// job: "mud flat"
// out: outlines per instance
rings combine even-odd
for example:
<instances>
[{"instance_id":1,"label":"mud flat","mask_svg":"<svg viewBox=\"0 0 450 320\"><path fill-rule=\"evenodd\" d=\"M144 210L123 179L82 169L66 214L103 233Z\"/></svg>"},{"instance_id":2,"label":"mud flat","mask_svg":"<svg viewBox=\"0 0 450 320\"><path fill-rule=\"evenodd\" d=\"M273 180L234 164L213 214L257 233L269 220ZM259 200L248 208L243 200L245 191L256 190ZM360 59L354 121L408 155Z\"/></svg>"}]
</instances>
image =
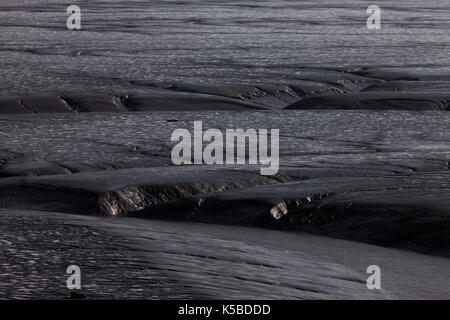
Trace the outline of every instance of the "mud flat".
<instances>
[{"instance_id":1,"label":"mud flat","mask_svg":"<svg viewBox=\"0 0 450 320\"><path fill-rule=\"evenodd\" d=\"M12 115L0 117L4 130L0 187L0 206L7 208L61 212L101 216L130 216L146 218L229 224L306 232L449 257L450 240L449 236L450 222L448 195L450 189L448 168L450 147L446 113L424 112L387 112L295 111L281 110L268 112L134 113L114 114L106 113L86 114ZM174 166L170 160L170 132L175 128L192 126L191 120L203 120L208 127L222 128L231 124L235 127L280 127L280 172L273 176L260 176L258 166L238 165L192 165Z\"/></svg>"},{"instance_id":2,"label":"mud flat","mask_svg":"<svg viewBox=\"0 0 450 320\"><path fill-rule=\"evenodd\" d=\"M60 1L36 0L31 4L15 0L0 4L0 60L2 68L0 86L0 221L1 266L7 271L0 274L1 298L68 298L64 285L67 265L81 263L86 276L82 294L88 298L240 298L335 299L449 298L450 219L449 204L450 118L450 56L447 52L450 8L445 0L426 4L416 0L384 5L383 28L375 34L365 27L367 2L340 3L328 0L314 2L260 1L256 4L209 1L156 1L102 1L82 4L83 30L70 33L66 28L66 5ZM262 177L256 165L211 165L173 166L170 156L173 145L169 138L175 129L192 127L193 121L202 121L204 129L255 128L280 129L280 171L274 176ZM368 291L365 285L366 267L375 264L382 268L383 291Z\"/></svg>"},{"instance_id":3,"label":"mud flat","mask_svg":"<svg viewBox=\"0 0 450 320\"><path fill-rule=\"evenodd\" d=\"M244 299L399 299L448 298L450 294L447 273L450 264L447 259L388 249L357 243L299 234L225 226L140 220L127 218L111 219L48 212L24 211L0 209L3 254L0 263L5 272L0 275L2 286L1 298L64 299L71 297L65 286L66 277L65 270L69 264L79 264L82 270L82 289L78 292L82 297L100 299L122 298L129 299L193 298ZM365 283L367 266L376 263L383 269L383 291L368 290Z\"/></svg>"},{"instance_id":4,"label":"mud flat","mask_svg":"<svg viewBox=\"0 0 450 320\"><path fill-rule=\"evenodd\" d=\"M358 0L351 4L325 0L313 3L265 0L251 5L245 2L221 3L214 1L155 2L150 4L138 1L104 1L100 3L82 3L83 20L82 31L71 32L66 29L66 6L63 2L43 0L25 4L19 0L14 0L0 5L2 28L0 36L0 57L2 64L2 75L0 87L0 113L105 112L191 110L241 110L299 108L434 110L448 110L450 73L450 56L447 48L450 10L445 0L438 0L428 4L425 11L421 0L408 0L396 5L383 0L379 5L384 7L383 28L375 33L366 28L366 1Z\"/></svg>"},{"instance_id":5,"label":"mud flat","mask_svg":"<svg viewBox=\"0 0 450 320\"><path fill-rule=\"evenodd\" d=\"M229 3L206 0L200 1L165 1L153 2L109 0L98 3L84 2L80 4L83 14L82 31L71 32L66 29L67 4L62 1L41 0L28 3L18 0L12 0L1 4L2 31L0 35L0 55L2 62L1 98L19 99L40 96L130 95L150 93L148 84L193 84L207 87L211 85L299 85L305 80L331 82L338 80L340 84L355 88L373 81L394 80L449 81L450 57L448 53L449 8L446 0L436 0L425 5L420 0L407 0L394 4L388 1L380 1L379 6L384 8L383 27L375 33L366 28L366 1L356 0L351 3L322 0L315 2L299 2L264 0L257 3L239 2Z\"/></svg>"}]
</instances>

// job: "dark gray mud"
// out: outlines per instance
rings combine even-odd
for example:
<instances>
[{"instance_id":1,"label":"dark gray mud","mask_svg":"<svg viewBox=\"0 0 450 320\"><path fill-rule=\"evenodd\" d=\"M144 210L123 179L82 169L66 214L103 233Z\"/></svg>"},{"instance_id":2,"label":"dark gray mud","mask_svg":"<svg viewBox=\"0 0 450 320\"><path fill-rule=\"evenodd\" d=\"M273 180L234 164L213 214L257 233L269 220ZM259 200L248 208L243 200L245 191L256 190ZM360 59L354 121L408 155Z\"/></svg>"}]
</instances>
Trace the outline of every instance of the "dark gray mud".
<instances>
[{"instance_id":1,"label":"dark gray mud","mask_svg":"<svg viewBox=\"0 0 450 320\"><path fill-rule=\"evenodd\" d=\"M450 254L449 222L449 129L446 117L434 112L302 111L281 110L277 112L171 112L110 114L106 113L91 114L11 115L1 117L3 141L0 187L0 203L2 207L29 210L53 211L97 216L127 216L240 225L306 232L445 256ZM260 176L258 166L240 165L193 165L173 166L170 159L170 133L176 128L191 129L194 121L202 120L205 127L224 129L228 126L239 128L280 128L280 172L273 176Z\"/></svg>"},{"instance_id":2,"label":"dark gray mud","mask_svg":"<svg viewBox=\"0 0 450 320\"><path fill-rule=\"evenodd\" d=\"M82 11L82 30L69 32L66 27L66 2L61 0L42 0L24 4L21 0L13 0L0 4L1 17L0 50L1 71L0 92L0 113L105 112L172 110L238 110L298 108L303 109L386 109L409 110L448 110L450 74L450 56L448 46L450 12L446 0L433 1L424 5L421 1L408 0L395 4L387 0L377 1L383 12L382 29L375 31L366 29L367 1L352 2L324 0L313 2L259 0L257 4L246 1L229 3L209 0L180 2L174 1L103 1L99 3L75 1Z\"/></svg>"},{"instance_id":3,"label":"dark gray mud","mask_svg":"<svg viewBox=\"0 0 450 320\"><path fill-rule=\"evenodd\" d=\"M0 298L19 299L70 299L70 292L66 287L66 267L73 264L78 265L82 271L82 289L77 291L78 296L88 299L383 299L395 296L387 291L371 291L366 289L363 270L355 270L354 266L327 262L312 255L306 255L293 248L288 252L256 240L233 240L233 234L239 234L240 230L232 228L221 229L227 236L214 234L206 225L200 232L178 225L159 223L145 223L128 219L97 219L90 217L72 216L61 213L22 211L0 209L0 229L2 233L0 265L3 271L0 275L2 286ZM445 266L444 260L436 264L440 267ZM412 257L412 261L420 261L421 257Z\"/></svg>"},{"instance_id":4,"label":"dark gray mud","mask_svg":"<svg viewBox=\"0 0 450 320\"><path fill-rule=\"evenodd\" d=\"M342 240L332 239L299 233L292 233L209 224L184 223L124 218L102 218L49 212L0 209L1 248L0 265L4 271L0 275L2 286L0 298L29 299L70 299L71 291L66 288L66 267L72 264L79 265L82 271L82 289L77 292L79 297L88 299L444 299L450 296L447 259ZM366 286L366 267L375 263L383 269L383 290L368 290Z\"/></svg>"},{"instance_id":5,"label":"dark gray mud","mask_svg":"<svg viewBox=\"0 0 450 320\"><path fill-rule=\"evenodd\" d=\"M377 1L383 12L383 29L374 32L366 29L367 1L233 1L128 1L75 1L82 9L82 31L67 31L65 0L36 0L31 3L14 0L0 3L0 220L2 253L0 264L10 272L0 274L1 298L59 298L68 296L62 277L72 256L78 254L88 271L87 298L368 298L442 298L448 296L448 258L450 254L449 168L450 154L450 100L449 7L446 0L428 2L408 0L395 4L387 0ZM193 122L201 120L205 128L280 128L280 172L272 178L259 175L259 166L172 166L170 133L179 128L193 129ZM387 291L371 292L364 287L365 267L379 263L387 277ZM437 257L376 247L370 244L441 256Z\"/></svg>"},{"instance_id":6,"label":"dark gray mud","mask_svg":"<svg viewBox=\"0 0 450 320\"><path fill-rule=\"evenodd\" d=\"M439 81L414 79L410 81L387 80L382 78L363 78L344 70L332 81L327 75L326 70L322 70L324 75L313 81L306 79L298 79L297 83L260 85L198 85L178 83L160 84L148 82L134 82L149 88L144 93L99 95L77 95L35 96L23 98L0 100L0 113L9 114L32 113L102 112L165 111L237 111L295 109L305 110L310 109L346 109L426 111L450 111L450 81ZM383 74L386 78L389 74Z\"/></svg>"}]
</instances>

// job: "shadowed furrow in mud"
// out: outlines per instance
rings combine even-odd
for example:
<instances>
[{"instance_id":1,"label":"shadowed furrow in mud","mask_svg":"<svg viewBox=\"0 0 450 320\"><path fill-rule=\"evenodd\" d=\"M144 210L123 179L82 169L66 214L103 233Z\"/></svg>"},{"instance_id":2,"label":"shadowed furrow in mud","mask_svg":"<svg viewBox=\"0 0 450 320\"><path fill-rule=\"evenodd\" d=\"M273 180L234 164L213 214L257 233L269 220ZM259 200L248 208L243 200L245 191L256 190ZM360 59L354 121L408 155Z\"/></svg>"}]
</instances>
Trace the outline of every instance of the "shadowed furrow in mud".
<instances>
[{"instance_id":1,"label":"shadowed furrow in mud","mask_svg":"<svg viewBox=\"0 0 450 320\"><path fill-rule=\"evenodd\" d=\"M244 189L246 190L218 192L190 197L154 207L150 207L134 215L138 217L149 217L165 219L221 223L296 231L302 231L346 239L446 256L450 256L450 237L448 233L450 226L449 197L450 191L449 176L447 172L440 175L417 175L410 177L388 177L384 178L364 177L325 179L317 179Z\"/></svg>"},{"instance_id":2,"label":"shadowed furrow in mud","mask_svg":"<svg viewBox=\"0 0 450 320\"><path fill-rule=\"evenodd\" d=\"M360 79L350 74L343 73L342 77L334 80L324 79L313 81L304 80L298 84L284 85L220 85L213 86L181 84L154 84L150 83L140 84L148 87L146 93L133 94L99 95L70 95L18 98L14 100L0 100L0 114L45 113L158 111L226 111L276 110L283 109L361 109L376 110L449 111L450 97L448 93L450 82L446 81L435 82L417 81L418 85L413 81L398 82L364 78Z\"/></svg>"},{"instance_id":3,"label":"shadowed furrow in mud","mask_svg":"<svg viewBox=\"0 0 450 320\"><path fill-rule=\"evenodd\" d=\"M202 193L248 187L260 184L268 184L283 181L283 177L263 177L255 173L246 173L229 170L192 170L188 167L173 167L166 170L154 168L111 170L89 173L84 173L29 177L13 177L0 179L0 205L4 207L25 209L63 212L92 215L127 215L137 210L197 194Z\"/></svg>"},{"instance_id":4,"label":"shadowed furrow in mud","mask_svg":"<svg viewBox=\"0 0 450 320\"><path fill-rule=\"evenodd\" d=\"M434 111L448 111L450 103L450 80L427 76L423 78L409 78L408 74L401 71L391 72L387 69L367 69L355 67L350 69L338 68L318 69L320 74L285 84L244 84L206 85L182 83L161 83L139 80L131 81L141 89L137 93L120 93L112 95L85 94L81 95L71 94L63 94L55 96L30 96L13 99L0 99L0 113L7 114L36 113L106 112L155 111L241 111L264 110L299 109L348 109Z\"/></svg>"},{"instance_id":5,"label":"shadowed furrow in mud","mask_svg":"<svg viewBox=\"0 0 450 320\"><path fill-rule=\"evenodd\" d=\"M450 133L445 113L425 112L362 112L281 110L277 112L215 112L185 113L182 119L179 113L120 113L29 115L5 115L1 117L3 146L0 150L0 207L106 216L115 215L242 225L301 231L448 256L449 186ZM170 133L177 128L188 128L198 119L204 120L205 128L214 127L224 130L228 127L280 128L280 172L275 176L260 176L258 165L172 165L170 154L173 143L169 141Z\"/></svg>"},{"instance_id":6,"label":"shadowed furrow in mud","mask_svg":"<svg viewBox=\"0 0 450 320\"><path fill-rule=\"evenodd\" d=\"M286 107L286 109L296 109L305 110L310 109L314 110L327 109L336 109L353 110L357 109L376 110L399 110L422 111L450 111L450 94L421 93L376 92L369 92L327 96L310 98L299 101Z\"/></svg>"},{"instance_id":7,"label":"shadowed furrow in mud","mask_svg":"<svg viewBox=\"0 0 450 320\"><path fill-rule=\"evenodd\" d=\"M187 167L174 167L170 176L158 169L130 169L50 176L3 178L0 185L0 202L3 207L94 215L131 215L135 217L241 225L288 230L297 230L392 247L407 249L446 256L450 255L450 239L448 233L450 226L449 198L450 188L448 172L418 173L411 175L394 175L383 177L343 177L308 179L297 182L285 182L294 178L285 171L284 176L265 178L257 174L226 170L194 171Z\"/></svg>"}]
</instances>

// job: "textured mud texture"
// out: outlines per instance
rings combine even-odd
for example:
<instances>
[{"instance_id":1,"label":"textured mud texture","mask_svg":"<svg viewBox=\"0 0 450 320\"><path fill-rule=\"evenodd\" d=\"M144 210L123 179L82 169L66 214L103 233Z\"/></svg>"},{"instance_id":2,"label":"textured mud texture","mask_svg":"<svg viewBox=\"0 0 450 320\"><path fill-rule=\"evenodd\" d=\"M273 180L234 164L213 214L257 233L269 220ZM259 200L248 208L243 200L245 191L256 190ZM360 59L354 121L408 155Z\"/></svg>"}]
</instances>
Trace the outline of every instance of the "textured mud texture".
<instances>
[{"instance_id":1,"label":"textured mud texture","mask_svg":"<svg viewBox=\"0 0 450 320\"><path fill-rule=\"evenodd\" d=\"M438 113L394 112L286 111L275 112L212 112L192 113L91 114L14 115L0 117L3 127L2 166L0 170L0 206L10 208L51 211L104 216L125 216L231 224L307 232L445 256L450 255L449 174L449 135L448 118ZM259 166L239 165L172 165L170 158L170 132L176 128L192 128L193 120L203 120L205 129L211 127L225 130L229 126L240 128L280 128L280 171L275 176L260 176Z\"/></svg>"},{"instance_id":2,"label":"textured mud texture","mask_svg":"<svg viewBox=\"0 0 450 320\"><path fill-rule=\"evenodd\" d=\"M82 8L82 31L66 30L66 0L11 0L0 4L0 233L1 255L0 298L69 298L65 284L67 264L81 264L85 273L83 295L88 298L270 298L321 299L447 298L450 248L450 185L449 181L450 137L450 56L448 50L450 8L446 0L429 2L378 0L383 11L382 30L373 31L366 28L366 1L239 1L231 3L220 1L73 1ZM194 121L203 121L203 129L280 129L280 172L267 178L259 174L260 165L212 165L174 166L170 158L172 131L181 128L192 130ZM383 291L368 291L364 283L367 265L381 265L383 277Z\"/></svg>"},{"instance_id":3,"label":"textured mud texture","mask_svg":"<svg viewBox=\"0 0 450 320\"><path fill-rule=\"evenodd\" d=\"M231 3L211 0L193 1L133 1L110 0L97 3L80 0L70 3L80 6L82 14L82 30L69 32L66 27L66 2L62 0L42 0L25 3L19 0L0 3L1 32L0 37L0 57L2 64L2 80L0 84L0 113L99 112L178 110L241 110L293 108L298 109L354 109L449 110L450 57L448 47L450 9L446 0L438 0L425 4L417 0L406 0L396 4L388 0L377 1L383 13L381 30L372 31L366 28L368 2L359 0L348 3L344 1L322 0L313 2L295 1L238 1Z\"/></svg>"},{"instance_id":4,"label":"textured mud texture","mask_svg":"<svg viewBox=\"0 0 450 320\"><path fill-rule=\"evenodd\" d=\"M355 271L347 266L319 261L297 252L287 252L255 244L229 240L205 234L189 232L181 228L163 224L108 220L102 219L89 219L61 214L37 212L18 212L14 210L0 210L2 238L1 242L3 254L0 260L2 271L0 278L2 285L0 298L29 299L67 299L72 296L66 286L66 268L70 265L77 265L82 269L82 287L75 296L93 299L194 299L385 299L384 291L368 291L363 274ZM240 232L230 228L230 232Z\"/></svg>"},{"instance_id":5,"label":"textured mud texture","mask_svg":"<svg viewBox=\"0 0 450 320\"><path fill-rule=\"evenodd\" d=\"M0 100L0 113L10 114L33 113L101 112L164 111L196 111L207 110L228 111L295 109L305 110L309 109L378 110L441 111L450 111L450 81L405 81L400 83L379 78L362 78L346 71L339 72L336 76L334 70L321 70L323 74L316 80L299 79L296 84L278 85L224 85L218 86L204 85L170 84L166 85L149 83L144 85L149 87L144 94L118 94L105 96L99 95L42 96L35 97ZM337 78L330 82L329 76Z\"/></svg>"}]
</instances>

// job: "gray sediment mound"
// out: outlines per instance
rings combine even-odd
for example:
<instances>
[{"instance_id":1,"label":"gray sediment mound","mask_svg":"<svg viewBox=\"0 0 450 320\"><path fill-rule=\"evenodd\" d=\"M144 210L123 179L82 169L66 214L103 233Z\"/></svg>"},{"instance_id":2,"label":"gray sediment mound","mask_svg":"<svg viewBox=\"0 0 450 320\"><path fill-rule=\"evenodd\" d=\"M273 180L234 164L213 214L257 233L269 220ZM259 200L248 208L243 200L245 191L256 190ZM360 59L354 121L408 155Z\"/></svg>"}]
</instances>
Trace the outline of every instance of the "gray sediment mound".
<instances>
[{"instance_id":1,"label":"gray sediment mound","mask_svg":"<svg viewBox=\"0 0 450 320\"><path fill-rule=\"evenodd\" d=\"M0 113L7 114L34 113L55 113L78 112L117 112L140 111L182 111L205 110L254 110L263 109L262 107L236 99L191 93L170 93L162 94L160 93L151 95L131 95L117 96L113 95L105 96L76 96L74 95L27 98L15 100L8 100L0 102Z\"/></svg>"},{"instance_id":2,"label":"gray sediment mound","mask_svg":"<svg viewBox=\"0 0 450 320\"><path fill-rule=\"evenodd\" d=\"M197 195L150 207L136 213L135 216L188 221L219 223L297 231L302 231L385 246L441 255L450 256L450 213L448 209L450 201L446 195L450 193L450 185L448 181L448 173L430 175L379 177L348 177L321 179L315 179L235 190Z\"/></svg>"},{"instance_id":3,"label":"gray sediment mound","mask_svg":"<svg viewBox=\"0 0 450 320\"><path fill-rule=\"evenodd\" d=\"M229 224L307 232L393 247L448 256L448 228L449 161L448 126L446 113L428 112L390 112L290 111L281 112L119 113L102 113L6 115L0 117L2 142L0 150L0 207L7 208L75 213L84 215L123 216ZM264 177L259 174L260 166L236 165L211 166L201 165L172 166L170 162L170 133L177 128L191 128L193 120L203 120L206 128L250 127L258 128L271 127L280 128L280 171L276 177Z\"/></svg>"},{"instance_id":4,"label":"gray sediment mound","mask_svg":"<svg viewBox=\"0 0 450 320\"><path fill-rule=\"evenodd\" d=\"M450 78L434 68L353 67L297 67L310 77L288 77L284 83L220 84L171 83L140 80L131 80L127 83L133 87L128 92L111 94L85 93L80 94L68 93L43 96L31 96L0 98L0 113L6 114L35 113L98 112L167 111L239 111L297 109L351 109L390 110L449 110L449 100Z\"/></svg>"},{"instance_id":5,"label":"gray sediment mound","mask_svg":"<svg viewBox=\"0 0 450 320\"><path fill-rule=\"evenodd\" d=\"M280 85L240 85L206 86L183 84L159 84L143 82L136 82L137 85L147 88L147 93L142 93L107 95L83 94L84 95L67 94L51 96L42 96L11 99L0 99L0 113L5 114L36 113L94 112L160 111L191 111L214 110L252 110L281 109L300 98L300 95L305 95L323 90L328 91L328 87L318 84L309 83L292 87Z\"/></svg>"},{"instance_id":6,"label":"gray sediment mound","mask_svg":"<svg viewBox=\"0 0 450 320\"><path fill-rule=\"evenodd\" d=\"M244 103L244 105L257 106L260 108L277 109L296 101L301 97L312 93L324 91L328 92L331 87L315 82L309 81L305 81L294 86L283 85L257 84L259 85L241 84L215 85L206 85L179 83L156 84L151 82L139 81L134 81L133 84L175 92L182 94L196 94L195 97L215 97L224 101L234 102L238 104ZM214 104L209 106L213 108Z\"/></svg>"},{"instance_id":7,"label":"gray sediment mound","mask_svg":"<svg viewBox=\"0 0 450 320\"><path fill-rule=\"evenodd\" d=\"M285 108L288 109L306 110L311 109L344 109L353 110L358 109L381 110L397 110L420 111L446 111L450 110L450 94L441 94L410 92L378 92L366 92L350 93L339 95L333 95L317 97L313 97L298 101Z\"/></svg>"},{"instance_id":8,"label":"gray sediment mound","mask_svg":"<svg viewBox=\"0 0 450 320\"><path fill-rule=\"evenodd\" d=\"M283 181L284 177L274 177L268 178L261 176L257 173L246 173L229 170L193 170L189 167L172 167L167 169L159 168L142 168L122 169L46 176L16 177L4 178L0 180L0 203L2 207L62 212L91 215L106 215L111 216L126 215L149 206L161 204L175 199L184 198L200 193L206 193L273 183Z\"/></svg>"},{"instance_id":9,"label":"gray sediment mound","mask_svg":"<svg viewBox=\"0 0 450 320\"><path fill-rule=\"evenodd\" d=\"M4 178L0 180L0 206L7 208L62 212L87 215L119 216L238 225L293 231L302 231L345 239L439 255L450 256L450 222L449 201L450 186L448 172L419 172L411 174L376 177L364 176L348 176L322 177L316 172L317 177L294 181L296 173L287 172L270 178L261 176L256 172L247 172L219 169L212 170L190 167L169 167L164 168L140 168L44 176Z\"/></svg>"}]
</instances>

